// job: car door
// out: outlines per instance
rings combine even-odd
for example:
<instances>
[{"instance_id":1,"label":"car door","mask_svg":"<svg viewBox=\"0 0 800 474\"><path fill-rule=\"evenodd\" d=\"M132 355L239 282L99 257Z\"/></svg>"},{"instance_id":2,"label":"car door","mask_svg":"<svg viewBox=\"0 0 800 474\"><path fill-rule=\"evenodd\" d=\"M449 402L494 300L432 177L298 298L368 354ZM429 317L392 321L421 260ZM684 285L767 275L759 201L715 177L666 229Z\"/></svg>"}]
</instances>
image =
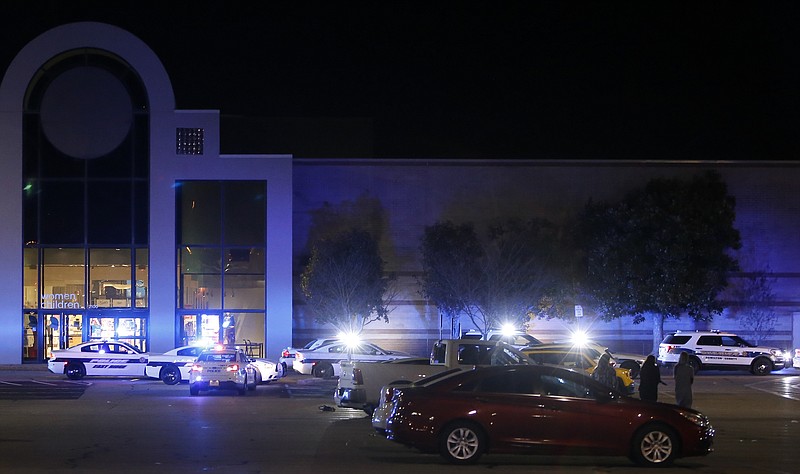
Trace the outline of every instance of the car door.
<instances>
[{"instance_id":1,"label":"car door","mask_svg":"<svg viewBox=\"0 0 800 474\"><path fill-rule=\"evenodd\" d=\"M483 379L475 385L464 385L453 391L461 399L460 403L468 406L475 420L484 427L489 438L489 444L496 450L504 451L529 450L551 445L553 427L551 418L553 414L543 403L539 388L538 373L530 371L523 371L509 366L508 370L501 371L494 375Z\"/></svg>"},{"instance_id":2,"label":"car door","mask_svg":"<svg viewBox=\"0 0 800 474\"><path fill-rule=\"evenodd\" d=\"M742 341L738 338L723 335L720 336L721 346L725 355L725 363L745 366L749 366L753 359L747 347L743 347Z\"/></svg>"},{"instance_id":3,"label":"car door","mask_svg":"<svg viewBox=\"0 0 800 474\"><path fill-rule=\"evenodd\" d=\"M110 370L110 375L139 376L143 376L148 361L145 354L140 353L131 347L123 344L110 342L108 345L108 350L107 355L111 361Z\"/></svg>"},{"instance_id":4,"label":"car door","mask_svg":"<svg viewBox=\"0 0 800 474\"><path fill-rule=\"evenodd\" d=\"M575 449L586 452L619 452L620 446L627 443L629 429L621 416L621 410L615 399L601 396L604 392L598 392L598 386L579 374L562 372L557 374L545 374L541 376L539 411L547 418L547 444L558 449Z\"/></svg>"},{"instance_id":5,"label":"car door","mask_svg":"<svg viewBox=\"0 0 800 474\"><path fill-rule=\"evenodd\" d=\"M727 351L722 345L722 338L717 335L703 335L698 338L695 350L700 359L703 364L713 365L723 363L727 360L731 360L735 355L730 351L729 347Z\"/></svg>"}]
</instances>

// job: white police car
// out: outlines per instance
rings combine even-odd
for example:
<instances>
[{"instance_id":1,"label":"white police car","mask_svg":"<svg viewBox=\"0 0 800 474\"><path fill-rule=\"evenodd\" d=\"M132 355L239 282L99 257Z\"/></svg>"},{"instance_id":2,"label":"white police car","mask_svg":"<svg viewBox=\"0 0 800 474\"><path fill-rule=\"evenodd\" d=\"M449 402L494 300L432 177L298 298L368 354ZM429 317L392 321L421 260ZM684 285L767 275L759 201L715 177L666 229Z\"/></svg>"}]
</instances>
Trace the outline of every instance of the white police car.
<instances>
[{"instance_id":1,"label":"white police car","mask_svg":"<svg viewBox=\"0 0 800 474\"><path fill-rule=\"evenodd\" d=\"M147 377L159 379L168 385L172 385L188 381L191 369L196 359L204 350L208 350L212 346L195 344L178 347L159 355L150 355L145 371ZM267 383L281 378L284 374L281 365L263 358L254 358L249 360L255 370L255 375L254 379L256 384Z\"/></svg>"},{"instance_id":2,"label":"white police car","mask_svg":"<svg viewBox=\"0 0 800 474\"><path fill-rule=\"evenodd\" d=\"M85 342L63 350L54 350L48 362L48 371L58 374L65 374L69 379L77 380L87 376L111 376L144 377L149 355L140 351L126 342L113 340Z\"/></svg>"},{"instance_id":3,"label":"white police car","mask_svg":"<svg viewBox=\"0 0 800 474\"><path fill-rule=\"evenodd\" d=\"M201 352L193 364L189 373L189 389L192 396L198 395L200 391L215 390L236 390L239 395L245 395L248 390L255 390L257 385L255 368L243 351L235 348L216 347Z\"/></svg>"},{"instance_id":4,"label":"white police car","mask_svg":"<svg viewBox=\"0 0 800 474\"><path fill-rule=\"evenodd\" d=\"M735 334L716 330L710 331L680 331L667 335L659 346L658 361L664 365L672 365L677 363L681 353L685 352L689 353L689 360L696 372L703 369L716 370L747 370L756 375L766 375L775 370L782 370L786 365L784 351L778 348L758 346L751 344Z\"/></svg>"},{"instance_id":5,"label":"white police car","mask_svg":"<svg viewBox=\"0 0 800 474\"><path fill-rule=\"evenodd\" d=\"M145 373L147 377L160 379L168 385L173 385L189 379L189 373L194 362L201 352L209 348L207 345L188 345L179 347L158 355L150 355L149 360L145 368Z\"/></svg>"}]
</instances>

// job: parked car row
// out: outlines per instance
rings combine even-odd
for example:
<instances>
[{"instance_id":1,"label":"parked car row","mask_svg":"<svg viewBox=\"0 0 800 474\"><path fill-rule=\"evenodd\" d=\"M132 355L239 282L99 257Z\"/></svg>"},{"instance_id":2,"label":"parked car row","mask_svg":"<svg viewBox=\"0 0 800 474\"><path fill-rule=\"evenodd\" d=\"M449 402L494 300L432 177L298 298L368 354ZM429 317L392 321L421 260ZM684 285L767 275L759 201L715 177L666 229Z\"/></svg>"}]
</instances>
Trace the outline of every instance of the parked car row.
<instances>
[{"instance_id":1,"label":"parked car row","mask_svg":"<svg viewBox=\"0 0 800 474\"><path fill-rule=\"evenodd\" d=\"M111 376L144 377L159 379L169 385L188 381L191 395L196 395L199 391L221 388L235 389L242 393L244 389L254 390L257 385L279 379L284 375L281 365L262 358L252 358L236 347L191 345L178 347L163 354L152 355L140 351L124 341L104 340L85 342L63 350L55 350L48 361L48 369L52 372L66 375L69 379L77 380L87 376Z\"/></svg>"}]
</instances>

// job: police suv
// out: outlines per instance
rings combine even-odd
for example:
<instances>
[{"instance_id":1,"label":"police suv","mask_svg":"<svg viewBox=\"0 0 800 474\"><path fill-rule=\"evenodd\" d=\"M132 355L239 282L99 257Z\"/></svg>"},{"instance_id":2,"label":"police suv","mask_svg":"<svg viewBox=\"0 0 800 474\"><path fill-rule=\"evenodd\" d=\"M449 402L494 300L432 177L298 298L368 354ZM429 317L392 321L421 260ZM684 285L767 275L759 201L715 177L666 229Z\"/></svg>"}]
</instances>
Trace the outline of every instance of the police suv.
<instances>
[{"instance_id":1,"label":"police suv","mask_svg":"<svg viewBox=\"0 0 800 474\"><path fill-rule=\"evenodd\" d=\"M756 375L766 375L775 370L782 370L785 366L785 355L783 350L771 347L755 346L733 333L711 330L713 331L678 331L665 337L659 347L658 361L663 365L673 365L678 362L681 353L685 352L689 354L689 361L696 372L700 370L747 370Z\"/></svg>"}]
</instances>

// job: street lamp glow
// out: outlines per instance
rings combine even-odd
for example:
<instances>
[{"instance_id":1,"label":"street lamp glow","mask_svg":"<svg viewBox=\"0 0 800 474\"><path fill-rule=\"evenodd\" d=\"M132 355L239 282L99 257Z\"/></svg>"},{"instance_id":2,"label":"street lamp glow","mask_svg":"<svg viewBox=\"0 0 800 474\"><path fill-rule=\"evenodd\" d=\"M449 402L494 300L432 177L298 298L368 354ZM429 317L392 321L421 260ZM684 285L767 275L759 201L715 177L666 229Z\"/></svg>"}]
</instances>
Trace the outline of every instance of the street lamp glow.
<instances>
[{"instance_id":1,"label":"street lamp glow","mask_svg":"<svg viewBox=\"0 0 800 474\"><path fill-rule=\"evenodd\" d=\"M348 348L352 348L359 345L361 343L360 336L355 333L348 333L342 332L337 335L338 338L348 346Z\"/></svg>"},{"instance_id":2,"label":"street lamp glow","mask_svg":"<svg viewBox=\"0 0 800 474\"><path fill-rule=\"evenodd\" d=\"M514 336L517 331L517 330L514 324L508 323L506 323L501 326L501 333L503 338L506 338Z\"/></svg>"},{"instance_id":3,"label":"street lamp glow","mask_svg":"<svg viewBox=\"0 0 800 474\"><path fill-rule=\"evenodd\" d=\"M571 340L573 345L581 347L587 344L589 340L587 333L583 330L579 330L574 331L571 335Z\"/></svg>"}]
</instances>

